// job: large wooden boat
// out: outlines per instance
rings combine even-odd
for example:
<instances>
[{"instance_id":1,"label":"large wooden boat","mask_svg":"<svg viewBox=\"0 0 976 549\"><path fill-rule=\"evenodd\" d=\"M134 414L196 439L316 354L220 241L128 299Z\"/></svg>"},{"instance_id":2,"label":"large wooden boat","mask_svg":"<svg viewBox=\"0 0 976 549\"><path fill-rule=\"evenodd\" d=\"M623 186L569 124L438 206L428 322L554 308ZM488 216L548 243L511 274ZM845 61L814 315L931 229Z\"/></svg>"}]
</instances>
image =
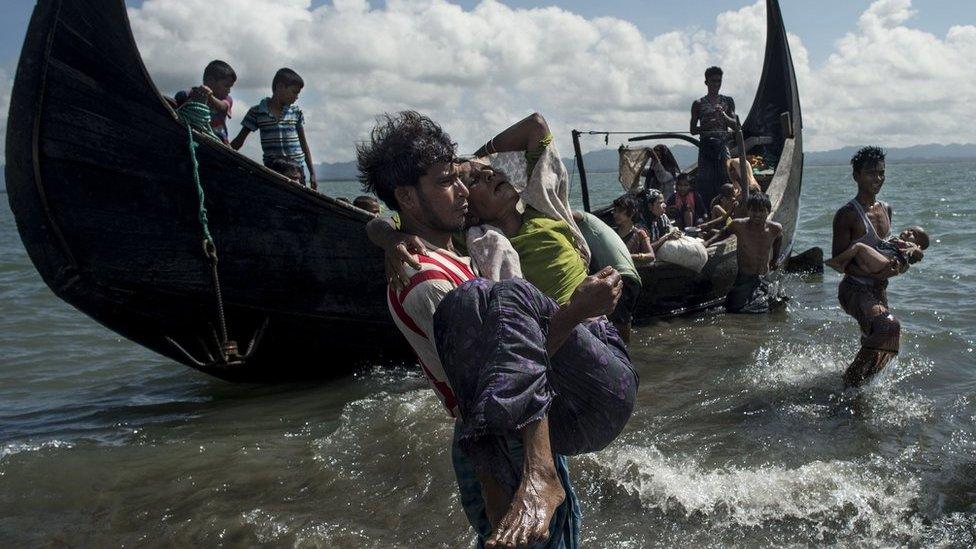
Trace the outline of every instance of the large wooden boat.
<instances>
[{"instance_id":1,"label":"large wooden boat","mask_svg":"<svg viewBox=\"0 0 976 549\"><path fill-rule=\"evenodd\" d=\"M366 238L364 227L371 215L340 201L305 189L220 144L196 133L199 177L218 258L219 283L204 252L200 212L187 131L149 77L132 36L123 0L40 0L34 10L16 74L8 120L6 154L6 187L18 229L33 264L55 294L104 326L160 354L224 379L246 381L277 381L342 375L360 361L409 357L409 349L387 312L382 255ZM779 221L783 222L792 241L801 170L799 102L777 2L772 1L765 67L759 93L746 124L748 134L778 136L783 158L770 188ZM646 273L649 287L690 283L686 274L660 268ZM780 113L792 113L796 132L790 136L777 133ZM724 260L708 265L711 273L728 268ZM235 339L242 361L224 344ZM644 307L656 307L660 299L646 296Z\"/></svg>"},{"instance_id":2,"label":"large wooden boat","mask_svg":"<svg viewBox=\"0 0 976 549\"><path fill-rule=\"evenodd\" d=\"M202 232L186 129L150 79L133 40L123 0L42 0L36 5L20 59L10 105L6 150L6 187L20 235L34 264L53 293L110 329L158 353L225 379L262 381L322 377L348 372L353 359L375 359L378 354L405 356L408 348L387 313L382 255L367 239L363 226L372 216L347 204L305 189L218 143L197 134L199 172L218 258L218 271L229 338L238 342L241 355L250 348L252 355L240 365L228 366L220 360L221 340L214 282L202 245Z\"/></svg>"},{"instance_id":3,"label":"large wooden boat","mask_svg":"<svg viewBox=\"0 0 976 549\"><path fill-rule=\"evenodd\" d=\"M742 140L749 153L760 153L766 157L779 159L772 177L758 179L773 203L771 219L783 224L783 240L780 259L785 265L791 253L799 209L803 163L802 140L802 118L796 79L785 28L777 0L767 0L767 30L764 65L755 98L746 120L742 124ZM635 316L638 321L646 321L654 317L671 316L699 311L721 303L733 284L737 272L735 239L731 238L709 248L709 260L700 274L670 263L658 262L638 268L644 285ZM626 133L624 132L574 131L573 135L585 209L590 210L585 168L580 152L579 137L585 134ZM669 133L637 136L630 141L677 139L697 145L699 141L691 136ZM595 208L594 213L609 221L610 205ZM689 171L694 174L694 166Z\"/></svg>"}]
</instances>

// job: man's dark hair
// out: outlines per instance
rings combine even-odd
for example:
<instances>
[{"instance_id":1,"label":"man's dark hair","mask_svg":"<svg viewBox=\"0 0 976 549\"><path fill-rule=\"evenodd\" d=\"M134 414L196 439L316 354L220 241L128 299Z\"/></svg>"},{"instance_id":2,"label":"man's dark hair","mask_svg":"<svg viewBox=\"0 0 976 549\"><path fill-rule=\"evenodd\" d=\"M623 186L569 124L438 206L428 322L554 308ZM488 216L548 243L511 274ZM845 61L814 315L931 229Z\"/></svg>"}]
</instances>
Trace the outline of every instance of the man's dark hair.
<instances>
[{"instance_id":1,"label":"man's dark hair","mask_svg":"<svg viewBox=\"0 0 976 549\"><path fill-rule=\"evenodd\" d=\"M374 209L379 210L379 203L374 197L365 195L357 196L353 201L353 205L359 208L364 210L371 211Z\"/></svg>"},{"instance_id":2,"label":"man's dark hair","mask_svg":"<svg viewBox=\"0 0 976 549\"><path fill-rule=\"evenodd\" d=\"M675 182L682 181L690 182L689 174L686 172L679 172L675 179Z\"/></svg>"},{"instance_id":3,"label":"man's dark hair","mask_svg":"<svg viewBox=\"0 0 976 549\"><path fill-rule=\"evenodd\" d=\"M237 78L236 72L234 70L229 64L221 60L212 60L205 68L203 75L204 82L211 81L220 81L229 80L232 82L236 82Z\"/></svg>"},{"instance_id":4,"label":"man's dark hair","mask_svg":"<svg viewBox=\"0 0 976 549\"><path fill-rule=\"evenodd\" d=\"M450 162L455 158L457 146L440 126L429 118L415 111L403 111L393 115L385 114L378 118L378 124L371 132L369 141L357 145L357 162L359 173L358 179L365 192L374 194L391 209L400 211L394 194L395 188L401 186L415 186L430 167L439 162Z\"/></svg>"},{"instance_id":5,"label":"man's dark hair","mask_svg":"<svg viewBox=\"0 0 976 549\"><path fill-rule=\"evenodd\" d=\"M735 187L730 183L726 183L721 186L719 190L719 194L723 197L728 198L733 198L735 195Z\"/></svg>"},{"instance_id":6,"label":"man's dark hair","mask_svg":"<svg viewBox=\"0 0 976 549\"><path fill-rule=\"evenodd\" d=\"M302 174L303 170L301 164L294 160L283 157L275 157L268 161L267 167L276 172L287 177L291 177L291 174L295 173Z\"/></svg>"},{"instance_id":7,"label":"man's dark hair","mask_svg":"<svg viewBox=\"0 0 976 549\"><path fill-rule=\"evenodd\" d=\"M720 67L716 66L711 66L706 69L704 75L706 80L707 79L714 75L721 77L723 76L723 71Z\"/></svg>"},{"instance_id":8,"label":"man's dark hair","mask_svg":"<svg viewBox=\"0 0 976 549\"><path fill-rule=\"evenodd\" d=\"M613 201L612 205L614 209L618 209L628 215L628 217L633 218L636 214L638 210L638 203L635 197L629 194L624 194Z\"/></svg>"},{"instance_id":9,"label":"man's dark hair","mask_svg":"<svg viewBox=\"0 0 976 549\"><path fill-rule=\"evenodd\" d=\"M767 194L762 192L754 192L749 194L747 201L747 210L755 209L761 207L771 212L771 202Z\"/></svg>"},{"instance_id":10,"label":"man's dark hair","mask_svg":"<svg viewBox=\"0 0 976 549\"><path fill-rule=\"evenodd\" d=\"M873 146L867 146L860 149L851 159L851 164L855 173L859 173L865 166L873 166L880 162L885 162L886 152L879 147Z\"/></svg>"},{"instance_id":11,"label":"man's dark hair","mask_svg":"<svg viewBox=\"0 0 976 549\"><path fill-rule=\"evenodd\" d=\"M297 72L289 68L282 68L278 70L273 78L272 85L272 90L277 89L279 85L287 87L295 86L304 87L304 81Z\"/></svg>"}]
</instances>

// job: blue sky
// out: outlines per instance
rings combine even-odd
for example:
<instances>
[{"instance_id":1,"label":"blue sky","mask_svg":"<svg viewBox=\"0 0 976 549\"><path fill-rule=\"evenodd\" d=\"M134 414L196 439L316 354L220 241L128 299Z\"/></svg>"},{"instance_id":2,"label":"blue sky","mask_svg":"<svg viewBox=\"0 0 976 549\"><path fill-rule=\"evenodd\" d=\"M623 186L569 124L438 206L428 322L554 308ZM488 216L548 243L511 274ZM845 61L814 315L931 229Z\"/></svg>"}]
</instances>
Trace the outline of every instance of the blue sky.
<instances>
[{"instance_id":1,"label":"blue sky","mask_svg":"<svg viewBox=\"0 0 976 549\"><path fill-rule=\"evenodd\" d=\"M377 113L410 108L425 111L448 128L463 150L479 146L489 128L498 129L534 110L544 113L559 136L574 128L607 129L681 129L687 126L689 102L703 94L701 70L716 63L727 69L723 92L734 96L742 112L752 103L763 51L765 11L763 0L627 0L605 1L559 0L399 0L390 3L356 0L254 0L143 0L127 2L134 34L149 71L161 91L169 94L199 81L202 65L216 57L232 63L241 76L233 92L237 116L266 95L269 76L276 67L290 66L305 75L307 85L301 100L315 161L342 161L352 159L354 142L367 134ZM866 143L900 146L928 143L976 142L976 125L971 123L976 96L976 0L781 0L800 86L807 150L819 150ZM33 1L5 0L0 5L0 130L4 129L9 90ZM255 139L250 141L244 154L260 156ZM240 123L232 119L232 133Z\"/></svg>"},{"instance_id":2,"label":"blue sky","mask_svg":"<svg viewBox=\"0 0 976 549\"><path fill-rule=\"evenodd\" d=\"M531 8L556 5L589 18L610 16L632 21L644 34L655 35L677 28L710 25L718 12L741 7L750 3L736 0L698 0L694 1L638 0L606 0L598 2L589 0L533 1L518 0L503 2L512 6ZM781 0L781 6L790 31L802 37L811 54L811 61L818 63L824 61L829 54L833 43L853 27L858 15L871 3L867 1L839 0ZM976 0L916 0L912 5L919 13L913 21L914 27L943 36L950 26L963 22L976 23ZM0 67L11 68L15 65L34 3L28 0L4 0L0 5ZM471 9L478 0L460 0L453 2ZM143 1L126 1L129 6L141 6ZM312 7L332 3L313 0ZM375 6L381 6L382 2L371 2Z\"/></svg>"}]
</instances>

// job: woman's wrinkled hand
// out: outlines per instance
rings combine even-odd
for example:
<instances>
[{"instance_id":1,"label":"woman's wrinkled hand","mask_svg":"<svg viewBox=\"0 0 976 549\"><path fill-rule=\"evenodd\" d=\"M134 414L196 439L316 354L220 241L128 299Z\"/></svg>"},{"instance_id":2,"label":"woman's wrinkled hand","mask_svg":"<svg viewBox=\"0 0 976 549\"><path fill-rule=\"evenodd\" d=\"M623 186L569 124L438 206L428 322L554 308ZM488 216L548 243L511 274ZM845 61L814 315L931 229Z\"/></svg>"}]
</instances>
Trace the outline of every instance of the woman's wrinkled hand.
<instances>
[{"instance_id":1,"label":"woman's wrinkled hand","mask_svg":"<svg viewBox=\"0 0 976 549\"><path fill-rule=\"evenodd\" d=\"M416 254L426 254L426 248L419 237L401 232L394 232L388 245L384 246L385 260L385 270L388 283L396 291L402 290L409 282L411 275L408 266L417 272L422 268Z\"/></svg>"}]
</instances>

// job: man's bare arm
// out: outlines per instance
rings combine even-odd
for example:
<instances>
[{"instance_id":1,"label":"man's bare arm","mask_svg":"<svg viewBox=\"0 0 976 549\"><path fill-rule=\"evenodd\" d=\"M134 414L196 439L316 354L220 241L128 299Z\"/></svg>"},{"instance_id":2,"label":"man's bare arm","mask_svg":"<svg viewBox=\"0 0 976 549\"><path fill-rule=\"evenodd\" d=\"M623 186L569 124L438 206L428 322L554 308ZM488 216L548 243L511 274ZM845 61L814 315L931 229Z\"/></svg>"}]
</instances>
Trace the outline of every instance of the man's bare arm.
<instances>
[{"instance_id":1,"label":"man's bare arm","mask_svg":"<svg viewBox=\"0 0 976 549\"><path fill-rule=\"evenodd\" d=\"M777 233L772 245L772 254L770 260L770 269L776 269L779 264L779 259L781 251L782 239L782 227L775 223Z\"/></svg>"},{"instance_id":2,"label":"man's bare arm","mask_svg":"<svg viewBox=\"0 0 976 549\"><path fill-rule=\"evenodd\" d=\"M733 222L707 241L705 243L706 248L717 242L723 240L736 233L737 224Z\"/></svg>"},{"instance_id":3,"label":"man's bare arm","mask_svg":"<svg viewBox=\"0 0 976 549\"><path fill-rule=\"evenodd\" d=\"M588 318L610 314L616 306L622 291L622 280L619 274L611 267L606 267L598 273L587 277L576 289L569 302L562 306L551 317L547 342L547 354L551 358L566 341L577 324Z\"/></svg>"},{"instance_id":4,"label":"man's bare arm","mask_svg":"<svg viewBox=\"0 0 976 549\"><path fill-rule=\"evenodd\" d=\"M700 133L699 120L699 104L697 99L692 104L691 108L690 131L691 135L696 135Z\"/></svg>"},{"instance_id":5,"label":"man's bare arm","mask_svg":"<svg viewBox=\"0 0 976 549\"><path fill-rule=\"evenodd\" d=\"M421 265L414 255L426 253L426 249L423 243L418 237L396 230L390 218L376 217L368 222L366 228L367 236L372 243L385 251L385 268L388 282L396 289L404 287L409 283L410 275L406 268L408 266L420 271Z\"/></svg>"},{"instance_id":6,"label":"man's bare arm","mask_svg":"<svg viewBox=\"0 0 976 549\"><path fill-rule=\"evenodd\" d=\"M230 108L229 103L225 100L220 99L215 96L211 93L208 97L208 106L213 110L221 114L226 114Z\"/></svg>"},{"instance_id":7,"label":"man's bare arm","mask_svg":"<svg viewBox=\"0 0 976 549\"><path fill-rule=\"evenodd\" d=\"M836 256L847 250L853 244L852 229L855 223L861 222L850 207L845 206L836 212L833 222L832 256ZM862 270L852 262L845 268L844 274L865 278L886 279L899 274L896 268L888 269L874 273Z\"/></svg>"},{"instance_id":8,"label":"man's bare arm","mask_svg":"<svg viewBox=\"0 0 976 549\"><path fill-rule=\"evenodd\" d=\"M534 147L551 132L545 119L538 113L533 113L495 136L476 151L475 156L483 156L497 152L522 151L528 150Z\"/></svg>"},{"instance_id":9,"label":"man's bare arm","mask_svg":"<svg viewBox=\"0 0 976 549\"><path fill-rule=\"evenodd\" d=\"M311 155L310 149L307 142L303 124L299 124L297 127L297 131L301 148L302 148L306 161L306 167L309 173L309 180L310 186L313 190L317 190L317 180L313 161Z\"/></svg>"},{"instance_id":10,"label":"man's bare arm","mask_svg":"<svg viewBox=\"0 0 976 549\"><path fill-rule=\"evenodd\" d=\"M233 140L230 145L234 150L238 150L241 148L250 132L247 128L242 128L237 136Z\"/></svg>"}]
</instances>

